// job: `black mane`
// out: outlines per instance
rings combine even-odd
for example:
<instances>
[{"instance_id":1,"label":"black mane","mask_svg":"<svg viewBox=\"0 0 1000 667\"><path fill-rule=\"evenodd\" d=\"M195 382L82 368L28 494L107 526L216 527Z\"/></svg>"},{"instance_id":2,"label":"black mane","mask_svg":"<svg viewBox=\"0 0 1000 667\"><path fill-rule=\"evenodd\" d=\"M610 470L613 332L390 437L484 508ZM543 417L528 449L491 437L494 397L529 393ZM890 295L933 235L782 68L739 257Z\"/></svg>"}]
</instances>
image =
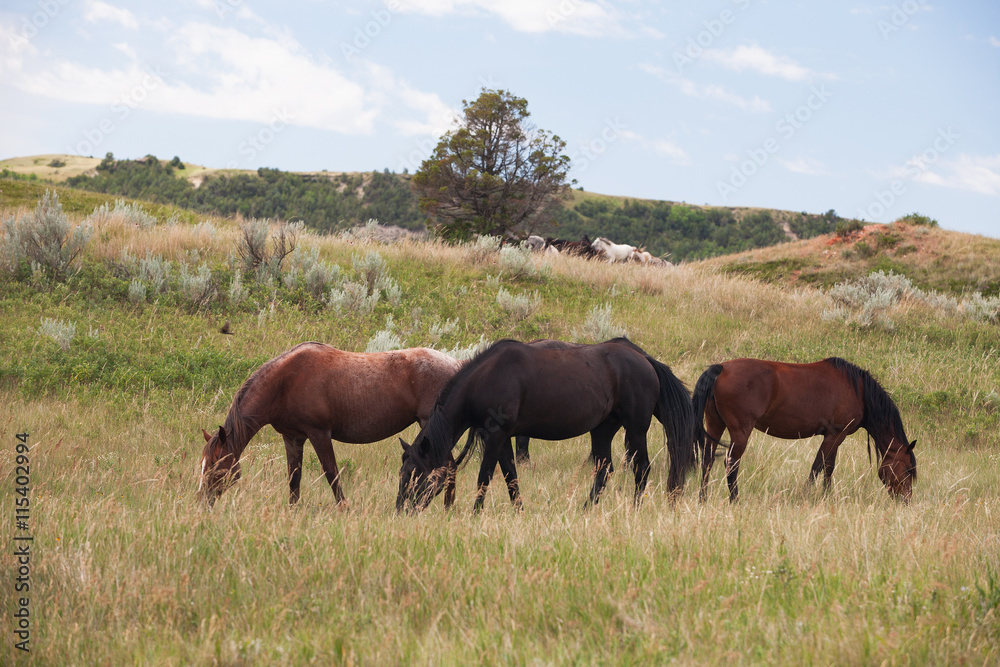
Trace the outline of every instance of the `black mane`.
<instances>
[{"instance_id":1,"label":"black mane","mask_svg":"<svg viewBox=\"0 0 1000 667\"><path fill-rule=\"evenodd\" d=\"M435 404L435 410L441 407L447 401L457 384L464 381L483 361L495 354L498 348L507 346L511 344L515 344L524 345L520 342L512 339L502 339L491 344L490 346L478 353L471 359L462 364L460 368L443 387L439 395Z\"/></svg>"},{"instance_id":2,"label":"black mane","mask_svg":"<svg viewBox=\"0 0 1000 667\"><path fill-rule=\"evenodd\" d=\"M863 398L864 412L861 425L874 439L880 455L884 456L893 437L902 437L904 447L909 444L897 406L889 395L869 372L841 358L833 357L824 360L847 378Z\"/></svg>"}]
</instances>

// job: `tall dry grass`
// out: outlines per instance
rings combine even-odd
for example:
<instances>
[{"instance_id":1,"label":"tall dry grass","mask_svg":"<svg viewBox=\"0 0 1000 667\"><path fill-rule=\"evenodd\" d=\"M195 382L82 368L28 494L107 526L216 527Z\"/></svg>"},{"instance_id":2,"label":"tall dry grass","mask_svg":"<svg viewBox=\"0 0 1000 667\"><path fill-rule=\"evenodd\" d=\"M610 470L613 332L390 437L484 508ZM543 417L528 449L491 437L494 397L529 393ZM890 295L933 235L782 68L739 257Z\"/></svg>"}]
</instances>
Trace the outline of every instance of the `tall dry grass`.
<instances>
[{"instance_id":1,"label":"tall dry grass","mask_svg":"<svg viewBox=\"0 0 1000 667\"><path fill-rule=\"evenodd\" d=\"M29 380L0 379L0 478L5 499L14 495L13 435L31 431L32 662L39 664L407 664L526 663L989 664L1000 659L1000 458L995 426L1000 405L996 325L929 319L918 308L899 314L894 331L864 330L820 318L830 299L818 289L789 289L688 264L666 270L588 262L574 258L537 258L539 272L513 278L489 260L472 263L469 248L407 242L390 245L305 234L299 240L350 274L354 261L377 249L402 291L401 303L365 317L277 301L262 317L254 308L190 311L161 304L89 303L66 288L37 293L20 284L0 296L0 347L9 369L43 368L66 374L67 382L38 394L28 390ZM715 463L707 502L698 503L696 475L676 504L664 492L667 465L662 434L655 422L649 436L653 470L644 503L636 509L620 435L614 445L616 472L597 507L583 508L592 481L588 439L532 443L532 463L518 468L526 510L516 514L495 481L481 515L471 514L477 461L459 471L457 508L445 513L440 500L420 516L394 515L400 448L394 439L368 445L335 444L350 508L339 510L312 452L307 452L300 506L288 508L283 444L270 427L257 435L244 455L242 479L210 511L194 498L204 429L220 424L240 383L258 363L305 339L323 340L343 348L362 349L391 314L407 345L425 344L432 329L442 348L505 336L569 338L594 306L605 305L636 342L667 363L690 387L707 364L741 355L803 362L838 354L871 370L898 402L910 438L916 437L919 477L909 506L891 501L873 471L862 433L844 443L829 494L805 484L818 441L782 441L755 432L741 466L741 503L729 505L720 460ZM187 226L105 230L94 235L86 261L117 258L123 250L180 258L196 247L207 261L224 264L237 239L233 222L216 220L213 239ZM56 317L98 334L62 350L38 333L40 317ZM496 303L498 284L515 293L539 292L538 311L514 324ZM15 525L0 521L0 543L11 545ZM12 551L4 549L0 567L7 577L15 570ZM14 601L5 595L0 612L10 620ZM6 664L17 658L9 641L0 654ZM217 333L223 318L231 320L232 336Z\"/></svg>"}]
</instances>

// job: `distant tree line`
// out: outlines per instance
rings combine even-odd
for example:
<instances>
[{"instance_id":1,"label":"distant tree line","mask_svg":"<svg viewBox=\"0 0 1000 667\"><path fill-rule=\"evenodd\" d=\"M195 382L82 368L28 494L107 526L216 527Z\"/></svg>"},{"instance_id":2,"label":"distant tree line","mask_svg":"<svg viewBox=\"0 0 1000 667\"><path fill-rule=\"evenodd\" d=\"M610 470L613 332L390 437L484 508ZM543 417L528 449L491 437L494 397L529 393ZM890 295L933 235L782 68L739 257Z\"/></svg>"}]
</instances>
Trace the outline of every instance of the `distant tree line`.
<instances>
[{"instance_id":1,"label":"distant tree line","mask_svg":"<svg viewBox=\"0 0 1000 667\"><path fill-rule=\"evenodd\" d=\"M139 160L117 160L109 153L98 167L96 176L81 175L66 180L68 186L99 192L176 205L203 213L303 221L312 229L328 232L350 227L372 218L409 229L423 228L425 218L419 211L407 181L387 171L355 174L298 174L265 168L258 169L257 173L208 174L197 188L185 178L178 177L174 170L185 168L178 158L165 164L151 155Z\"/></svg>"},{"instance_id":2,"label":"distant tree line","mask_svg":"<svg viewBox=\"0 0 1000 667\"><path fill-rule=\"evenodd\" d=\"M730 208L700 207L659 201L655 202L627 200L621 205L610 199L590 199L556 212L556 226L544 231L574 240L583 234L608 237L615 242L643 246L654 255L668 255L672 261L693 260L778 244L790 240L781 224L770 211L764 210L747 213L739 217ZM793 234L800 238L809 238L834 231L840 218L832 210L822 215L780 212Z\"/></svg>"},{"instance_id":3,"label":"distant tree line","mask_svg":"<svg viewBox=\"0 0 1000 667\"><path fill-rule=\"evenodd\" d=\"M408 229L424 228L427 218L420 210L408 178L387 171L352 174L297 174L262 167L254 173L208 174L198 188L175 172L184 167L178 158L164 163L152 156L139 160L117 160L109 153L97 168L97 176L80 175L66 180L71 187L180 206L203 213L303 221L309 228L326 233L354 226L372 218ZM552 213L553 221L536 232L576 240L583 234L606 237L616 242L643 246L654 255L668 255L672 261L693 260L781 243L789 239L775 215L780 215L794 234L803 239L834 231L841 220L832 209L823 215L762 211L757 211L738 216L732 209L691 206L659 201L625 200L623 204L610 199L591 199L559 207Z\"/></svg>"}]
</instances>

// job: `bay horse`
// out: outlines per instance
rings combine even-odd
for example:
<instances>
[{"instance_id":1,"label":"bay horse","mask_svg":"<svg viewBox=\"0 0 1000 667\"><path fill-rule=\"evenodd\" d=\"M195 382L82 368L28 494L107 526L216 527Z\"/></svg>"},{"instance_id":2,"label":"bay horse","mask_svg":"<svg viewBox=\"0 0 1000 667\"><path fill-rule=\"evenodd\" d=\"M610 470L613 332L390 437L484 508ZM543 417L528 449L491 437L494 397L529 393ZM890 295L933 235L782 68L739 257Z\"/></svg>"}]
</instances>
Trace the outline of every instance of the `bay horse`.
<instances>
[{"instance_id":1,"label":"bay horse","mask_svg":"<svg viewBox=\"0 0 1000 667\"><path fill-rule=\"evenodd\" d=\"M814 363L798 364L751 359L738 359L710 366L697 381L693 397L698 445L702 456L702 480L700 496L704 501L715 451L724 430L729 429L731 442L726 459L726 471L731 503L738 499L737 479L740 461L753 428L779 438L800 439L822 434L823 439L811 469L808 481L813 484L820 471L824 471L824 488L829 490L838 448L847 436L863 427L875 442L878 458L878 475L891 495L908 501L912 493L912 482L916 477L915 440L908 443L898 408L889 395L868 371L837 357L832 357Z\"/></svg>"},{"instance_id":2,"label":"bay horse","mask_svg":"<svg viewBox=\"0 0 1000 667\"><path fill-rule=\"evenodd\" d=\"M557 348L535 346L512 340L499 340L463 366L442 390L432 415L410 446L400 438L403 451L396 508L398 513L408 504L418 510L425 508L447 483L453 486L455 471L473 445L483 448L474 510L481 510L491 477L499 463L513 505L522 507L511 439L512 435L560 441L590 432L595 476L588 503L596 503L612 468L611 445L614 434L624 426L626 450L635 474L635 503L640 501L647 483L650 464L645 438L654 414L664 427L670 459L669 491L680 492L687 472L694 466L694 418L688 391L665 364L656 361L624 337L592 345L569 345ZM470 436L457 460L450 453L466 428Z\"/></svg>"},{"instance_id":3,"label":"bay horse","mask_svg":"<svg viewBox=\"0 0 1000 667\"><path fill-rule=\"evenodd\" d=\"M398 433L414 422L425 426L440 391L460 367L460 362L445 354L425 347L374 353L355 353L342 351L321 343L305 341L264 364L245 381L234 398L224 424L213 435L203 431L205 440L198 491L211 505L225 489L240 477L240 456L250 440L260 429L269 424L282 436L285 445L291 505L299 500L304 444L307 438L311 442L338 503L345 503L332 440L358 444L379 441ZM449 506L455 491L451 488L444 499Z\"/></svg>"}]
</instances>

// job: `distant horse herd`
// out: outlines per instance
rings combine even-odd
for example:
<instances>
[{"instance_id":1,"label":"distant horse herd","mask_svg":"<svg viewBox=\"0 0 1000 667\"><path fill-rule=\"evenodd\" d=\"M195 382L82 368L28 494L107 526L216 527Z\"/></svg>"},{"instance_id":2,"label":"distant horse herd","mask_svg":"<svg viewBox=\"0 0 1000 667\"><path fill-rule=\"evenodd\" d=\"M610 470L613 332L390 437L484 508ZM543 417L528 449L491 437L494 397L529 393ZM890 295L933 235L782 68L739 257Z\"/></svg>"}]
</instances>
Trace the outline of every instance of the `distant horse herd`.
<instances>
[{"instance_id":1,"label":"distant horse herd","mask_svg":"<svg viewBox=\"0 0 1000 667\"><path fill-rule=\"evenodd\" d=\"M635 474L635 503L643 498L651 465L646 436L653 417L663 426L669 458L667 492L674 498L682 492L685 478L701 458L701 500L706 497L710 471L724 431L730 434L724 466L731 502L737 501L739 464L754 428L785 440L823 435L808 481L824 473L824 489L830 486L838 448L847 436L864 427L877 452L877 473L890 495L908 501L916 474L915 441L908 442L896 404L869 372L837 357L803 365L742 358L710 366L697 380L693 396L667 366L624 337L590 345L550 340L496 342L464 364L433 349L419 348L373 353L345 352L318 342L301 343L262 365L238 389L224 423L213 434L206 431L198 493L211 504L240 477L240 458L253 435L269 424L284 438L290 504L299 500L304 443L311 442L337 502L345 502L332 441L369 444L395 435L415 422L421 427L412 444L403 441L396 510L421 510L443 491L446 508L454 504L457 469L473 450L482 452L474 509L479 510L495 470L499 465L511 502L520 509L521 501L516 465L528 457L528 439L563 440L590 433L594 477L588 503L596 503L613 467L611 445L614 435L624 427L627 459ZM465 432L469 436L457 457L452 454ZM518 439L517 457L511 444Z\"/></svg>"},{"instance_id":2,"label":"distant horse herd","mask_svg":"<svg viewBox=\"0 0 1000 667\"><path fill-rule=\"evenodd\" d=\"M666 267L673 266L670 262L658 257L654 256L642 247L615 243L603 237L598 237L592 241L585 233L578 241L572 241L550 237L545 238L535 235L528 236L523 243L531 250L551 255L558 255L562 254L575 255L591 259L603 259L609 262L635 262L646 265Z\"/></svg>"}]
</instances>

